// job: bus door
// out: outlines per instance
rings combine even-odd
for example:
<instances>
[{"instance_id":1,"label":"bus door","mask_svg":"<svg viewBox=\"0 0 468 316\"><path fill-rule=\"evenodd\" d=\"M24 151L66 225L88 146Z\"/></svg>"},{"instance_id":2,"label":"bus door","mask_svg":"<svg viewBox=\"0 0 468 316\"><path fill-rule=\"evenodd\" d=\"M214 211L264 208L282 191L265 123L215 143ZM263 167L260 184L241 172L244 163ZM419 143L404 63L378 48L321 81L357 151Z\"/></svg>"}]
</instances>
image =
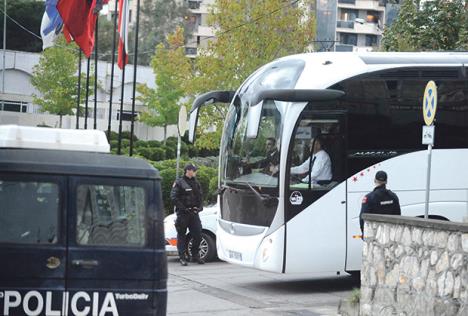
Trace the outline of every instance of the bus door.
<instances>
[{"instance_id":1,"label":"bus door","mask_svg":"<svg viewBox=\"0 0 468 316\"><path fill-rule=\"evenodd\" d=\"M138 311L138 315L154 315L154 306L153 279L161 280L155 274L164 273L160 267L156 267L154 226L152 222L155 204L152 197L155 193L153 182L115 178L72 177L70 183L70 198L69 241L67 287L70 297L70 313L75 314L93 311L93 315L131 315Z\"/></svg>"},{"instance_id":2,"label":"bus door","mask_svg":"<svg viewBox=\"0 0 468 316\"><path fill-rule=\"evenodd\" d=\"M65 289L66 254L65 221L63 214L65 202L64 197L65 182L63 178L52 176L41 176L3 173L0 178L0 315L61 315L62 307L62 296Z\"/></svg>"},{"instance_id":3,"label":"bus door","mask_svg":"<svg viewBox=\"0 0 468 316\"><path fill-rule=\"evenodd\" d=\"M290 174L289 184L285 196L287 231L287 259L285 268L287 273L288 267L293 271L315 271L320 272L335 271L342 271L344 267L346 248L346 185L344 181L346 165L346 139L345 134L347 122L345 112L316 112L306 110L300 117L290 143L288 167ZM308 170L313 169L315 163L325 164L323 168L329 170L323 172L319 179L311 178ZM318 160L313 158L313 148L319 149L315 142L320 142L320 147L324 152ZM294 258L303 258L295 261Z\"/></svg>"}]
</instances>

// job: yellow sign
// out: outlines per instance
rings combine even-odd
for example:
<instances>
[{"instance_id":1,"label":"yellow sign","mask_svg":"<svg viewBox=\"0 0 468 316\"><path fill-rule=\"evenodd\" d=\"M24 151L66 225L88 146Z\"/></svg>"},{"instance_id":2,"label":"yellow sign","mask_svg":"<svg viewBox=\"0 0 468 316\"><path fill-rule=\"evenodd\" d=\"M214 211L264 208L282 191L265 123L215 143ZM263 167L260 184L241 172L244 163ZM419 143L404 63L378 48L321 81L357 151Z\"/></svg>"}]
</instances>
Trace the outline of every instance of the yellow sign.
<instances>
[{"instance_id":1,"label":"yellow sign","mask_svg":"<svg viewBox=\"0 0 468 316\"><path fill-rule=\"evenodd\" d=\"M423 103L423 115L425 123L428 126L432 125L435 117L437 106L437 87L434 81L429 81L426 86L424 94Z\"/></svg>"}]
</instances>

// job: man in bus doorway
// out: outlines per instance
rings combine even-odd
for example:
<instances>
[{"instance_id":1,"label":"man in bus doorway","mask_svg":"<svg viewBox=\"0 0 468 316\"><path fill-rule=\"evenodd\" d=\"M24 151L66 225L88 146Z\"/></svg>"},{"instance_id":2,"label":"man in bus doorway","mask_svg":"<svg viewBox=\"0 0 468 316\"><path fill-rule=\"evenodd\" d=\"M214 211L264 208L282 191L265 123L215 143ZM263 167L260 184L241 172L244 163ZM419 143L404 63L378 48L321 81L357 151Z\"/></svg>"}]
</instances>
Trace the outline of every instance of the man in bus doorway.
<instances>
[{"instance_id":1,"label":"man in bus doorway","mask_svg":"<svg viewBox=\"0 0 468 316\"><path fill-rule=\"evenodd\" d=\"M363 234L364 234L364 222L362 218L362 214L367 213L381 214L396 215L401 215L401 211L400 207L399 200L396 194L386 188L387 180L387 173L383 171L378 171L375 176L374 182L376 186L373 191L369 193L363 198L360 216L360 227Z\"/></svg>"},{"instance_id":2,"label":"man in bus doorway","mask_svg":"<svg viewBox=\"0 0 468 316\"><path fill-rule=\"evenodd\" d=\"M192 238L191 252L192 256L192 261L202 265L204 262L199 255L199 246L201 241L202 225L198 213L203 210L203 201L201 185L196 179L197 167L189 162L184 168L184 176L176 180L171 191L171 200L175 206L177 216L175 224L177 232L177 248L181 265L186 266L189 258L187 256L187 228Z\"/></svg>"},{"instance_id":3,"label":"man in bus doorway","mask_svg":"<svg viewBox=\"0 0 468 316\"><path fill-rule=\"evenodd\" d=\"M291 168L291 174L294 175L302 174L310 172L307 176L300 181L304 183L309 183L309 176L312 184L316 184L320 181L328 181L332 179L331 161L330 157L326 151L322 149L323 142L321 136L316 137L311 139L309 144L312 156L308 158L305 162L300 165Z\"/></svg>"}]
</instances>

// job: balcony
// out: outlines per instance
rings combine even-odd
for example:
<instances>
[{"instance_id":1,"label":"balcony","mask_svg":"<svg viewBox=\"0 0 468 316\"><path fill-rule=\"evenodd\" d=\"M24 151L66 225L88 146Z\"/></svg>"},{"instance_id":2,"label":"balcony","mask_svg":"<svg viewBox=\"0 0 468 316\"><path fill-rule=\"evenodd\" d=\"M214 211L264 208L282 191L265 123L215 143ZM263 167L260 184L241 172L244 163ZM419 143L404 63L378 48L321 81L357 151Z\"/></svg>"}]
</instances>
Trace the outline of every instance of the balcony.
<instances>
[{"instance_id":1,"label":"balcony","mask_svg":"<svg viewBox=\"0 0 468 316\"><path fill-rule=\"evenodd\" d=\"M338 7L341 8L349 8L363 10L367 10L384 11L386 7L382 5L382 1L374 0L338 0Z\"/></svg>"},{"instance_id":2,"label":"balcony","mask_svg":"<svg viewBox=\"0 0 468 316\"><path fill-rule=\"evenodd\" d=\"M337 21L337 28L343 28L350 29L354 29L354 21Z\"/></svg>"}]
</instances>

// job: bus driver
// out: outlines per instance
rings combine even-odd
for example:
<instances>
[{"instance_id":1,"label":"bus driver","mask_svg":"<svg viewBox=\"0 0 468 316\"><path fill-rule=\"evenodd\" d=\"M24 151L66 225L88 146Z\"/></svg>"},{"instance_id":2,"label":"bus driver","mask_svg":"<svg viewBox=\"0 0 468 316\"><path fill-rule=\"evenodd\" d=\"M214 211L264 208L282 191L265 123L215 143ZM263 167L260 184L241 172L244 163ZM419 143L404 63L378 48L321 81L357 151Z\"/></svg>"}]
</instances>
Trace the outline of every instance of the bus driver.
<instances>
[{"instance_id":1,"label":"bus driver","mask_svg":"<svg viewBox=\"0 0 468 316\"><path fill-rule=\"evenodd\" d=\"M303 164L291 168L291 175L301 175L309 172L310 168L310 174L304 177L300 182L308 183L310 178L312 184L316 184L320 181L328 181L332 179L331 162L330 158L327 152L322 149L322 140L320 136L311 139L309 144L311 151L312 156L311 155ZM311 157L313 161L310 161Z\"/></svg>"}]
</instances>

